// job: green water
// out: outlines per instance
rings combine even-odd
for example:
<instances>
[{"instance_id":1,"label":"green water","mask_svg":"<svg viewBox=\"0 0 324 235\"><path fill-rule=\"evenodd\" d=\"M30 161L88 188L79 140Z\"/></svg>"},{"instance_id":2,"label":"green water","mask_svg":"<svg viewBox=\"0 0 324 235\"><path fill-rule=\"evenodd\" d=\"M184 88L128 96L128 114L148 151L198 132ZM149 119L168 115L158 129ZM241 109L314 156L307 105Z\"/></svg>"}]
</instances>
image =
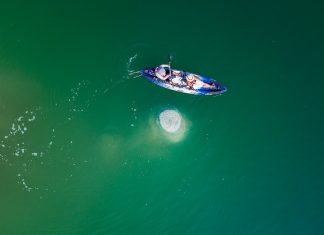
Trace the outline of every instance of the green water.
<instances>
[{"instance_id":1,"label":"green water","mask_svg":"<svg viewBox=\"0 0 324 235\"><path fill-rule=\"evenodd\" d=\"M323 140L323 78L323 4L304 2L187 1L169 2L133 1L124 2L98 1L56 1L52 3L41 1L2 1L0 7L0 234L273 234L324 234ZM228 87L228 93L217 97L200 97L178 93L158 87L131 73L145 67L153 67L165 62L169 53L174 56L173 67L216 78ZM176 141L162 130L157 121L160 112L166 108L177 109L182 116L185 127L183 136Z\"/></svg>"}]
</instances>

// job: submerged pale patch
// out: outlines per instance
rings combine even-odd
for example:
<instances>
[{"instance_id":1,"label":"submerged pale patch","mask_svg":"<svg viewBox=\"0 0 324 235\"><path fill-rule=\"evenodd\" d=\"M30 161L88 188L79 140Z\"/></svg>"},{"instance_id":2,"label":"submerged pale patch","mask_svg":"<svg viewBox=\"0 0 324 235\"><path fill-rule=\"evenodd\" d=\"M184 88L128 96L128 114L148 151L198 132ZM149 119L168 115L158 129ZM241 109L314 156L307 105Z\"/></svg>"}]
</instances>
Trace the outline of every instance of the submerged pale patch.
<instances>
[{"instance_id":1,"label":"submerged pale patch","mask_svg":"<svg viewBox=\"0 0 324 235\"><path fill-rule=\"evenodd\" d=\"M188 128L189 128L190 124L187 119L180 114L176 109L169 109L162 111L159 115L157 120L159 125L164 131L163 137L164 135L169 141L174 142L178 142L182 140L185 136Z\"/></svg>"},{"instance_id":2,"label":"submerged pale patch","mask_svg":"<svg viewBox=\"0 0 324 235\"><path fill-rule=\"evenodd\" d=\"M166 131L170 133L174 133L178 131L179 130L181 125L182 119L181 115L176 111L174 110L165 110L159 114L159 121L162 128Z\"/></svg>"}]
</instances>

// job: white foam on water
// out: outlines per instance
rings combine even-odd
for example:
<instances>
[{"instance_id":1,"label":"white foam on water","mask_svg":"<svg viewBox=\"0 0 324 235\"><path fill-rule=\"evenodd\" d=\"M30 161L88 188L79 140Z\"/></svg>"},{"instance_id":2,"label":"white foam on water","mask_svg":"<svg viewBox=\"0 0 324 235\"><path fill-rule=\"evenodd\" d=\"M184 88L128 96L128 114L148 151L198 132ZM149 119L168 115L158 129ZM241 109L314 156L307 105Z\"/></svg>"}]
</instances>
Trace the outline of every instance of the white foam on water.
<instances>
[{"instance_id":1,"label":"white foam on water","mask_svg":"<svg viewBox=\"0 0 324 235\"><path fill-rule=\"evenodd\" d=\"M134 78L138 77L139 73L140 73L140 71L136 71L133 69L132 68L133 64L134 64L136 59L138 58L138 54L137 53L133 56L132 56L129 58L127 63L126 64L127 75L124 77L127 79Z\"/></svg>"},{"instance_id":2,"label":"white foam on water","mask_svg":"<svg viewBox=\"0 0 324 235\"><path fill-rule=\"evenodd\" d=\"M44 187L49 188L53 186L44 184L41 187L35 186L29 177L35 178L35 174L34 169L41 169L48 166L51 161L56 160L52 158L52 147L55 146L55 151L65 151L61 154L69 154L73 151L72 147L73 139L67 139L68 145L63 143L62 147L55 145L56 133L56 129L63 130L68 125L66 119L71 121L75 118L77 114L86 111L89 106L95 101L98 96L103 94L103 90L92 90L87 86L87 82L81 80L76 87L71 89L71 93L66 99L59 103L55 102L55 107L51 109L38 107L30 110L26 110L14 120L10 125L7 134L0 138L0 161L4 163L18 173L18 184L23 185L22 190L29 192L36 190L44 192ZM38 143L34 143L28 139L30 136L26 136L26 132L30 132L30 134L35 135L34 129L38 130L36 126L42 125L46 118L58 113L62 113L62 116L49 126L49 130L42 128L43 132L39 133L43 139ZM68 163L71 174L80 164L72 158ZM89 160L80 159L81 163L87 164ZM106 87L102 87L101 89L106 89ZM58 161L54 164L60 164ZM64 176L59 177L64 179ZM27 185L27 179L29 183ZM49 190L54 192L55 190Z\"/></svg>"},{"instance_id":3,"label":"white foam on water","mask_svg":"<svg viewBox=\"0 0 324 235\"><path fill-rule=\"evenodd\" d=\"M137 58L138 54L133 55L135 56L130 57L127 65L130 66L135 59Z\"/></svg>"},{"instance_id":4,"label":"white foam on water","mask_svg":"<svg viewBox=\"0 0 324 235\"><path fill-rule=\"evenodd\" d=\"M136 103L133 99L132 104L130 109L132 112L133 121L130 125L131 127L135 127L135 123L136 123L138 119L137 112Z\"/></svg>"},{"instance_id":5,"label":"white foam on water","mask_svg":"<svg viewBox=\"0 0 324 235\"><path fill-rule=\"evenodd\" d=\"M59 160L51 156L60 153L67 156L63 157L70 168L71 175L79 167L83 164L88 164L88 159L79 159L76 157L72 157L74 149L73 145L76 141L72 139L70 135L63 131L66 142L61 144L57 139L64 129L68 127L79 114L87 111L88 109L99 97L112 90L122 83L126 81L125 78L114 82L113 80L109 81L107 77L101 87L91 87L88 81L80 81L74 88L70 89L70 94L61 100L54 99L52 107L37 107L28 110L24 110L10 125L6 134L0 140L0 161L4 163L17 173L18 180L18 184L22 185L24 190L29 192L33 190L44 191L44 189L52 189L47 191L57 191L50 185L43 184L39 187L33 178L37 180L35 169L44 170L44 167L48 167L51 163L60 164ZM138 53L128 58L126 63L127 75L125 76L132 77L138 74L138 71L134 71L132 68L138 56ZM129 126L134 127L137 123L137 108L134 101L131 108L133 115L133 119ZM37 144L32 141L36 133L41 135L42 139ZM52 116L59 116L57 120L46 119ZM41 126L48 122L48 130ZM68 175L60 175L59 178L62 179Z\"/></svg>"}]
</instances>

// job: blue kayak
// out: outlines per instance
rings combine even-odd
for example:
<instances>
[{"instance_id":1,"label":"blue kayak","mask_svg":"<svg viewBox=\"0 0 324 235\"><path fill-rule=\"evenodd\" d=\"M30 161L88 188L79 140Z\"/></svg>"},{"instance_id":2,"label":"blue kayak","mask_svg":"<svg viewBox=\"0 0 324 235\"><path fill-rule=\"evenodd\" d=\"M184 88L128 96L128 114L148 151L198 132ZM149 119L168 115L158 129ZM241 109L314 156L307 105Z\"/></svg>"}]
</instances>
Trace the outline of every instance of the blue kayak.
<instances>
[{"instance_id":1,"label":"blue kayak","mask_svg":"<svg viewBox=\"0 0 324 235\"><path fill-rule=\"evenodd\" d=\"M223 85L219 83L215 80L199 75L175 69L171 69L169 65L163 64L155 68L142 69L141 72L142 76L149 80L151 82L162 87L172 90L184 93L196 95L220 95L226 92L227 88Z\"/></svg>"}]
</instances>

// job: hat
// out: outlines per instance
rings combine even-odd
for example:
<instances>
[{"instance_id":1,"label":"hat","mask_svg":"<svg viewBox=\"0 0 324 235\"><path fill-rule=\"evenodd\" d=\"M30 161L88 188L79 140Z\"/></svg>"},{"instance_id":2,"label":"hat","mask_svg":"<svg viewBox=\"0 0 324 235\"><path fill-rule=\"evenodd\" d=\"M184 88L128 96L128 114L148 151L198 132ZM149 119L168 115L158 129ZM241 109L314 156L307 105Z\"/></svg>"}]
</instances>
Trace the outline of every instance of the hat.
<instances>
[{"instance_id":1,"label":"hat","mask_svg":"<svg viewBox=\"0 0 324 235\"><path fill-rule=\"evenodd\" d=\"M159 75L164 76L166 75L166 72L164 68L162 67L161 69L160 67L158 71Z\"/></svg>"},{"instance_id":2,"label":"hat","mask_svg":"<svg viewBox=\"0 0 324 235\"><path fill-rule=\"evenodd\" d=\"M195 79L194 75L190 74L187 76L188 81L193 81Z\"/></svg>"}]
</instances>

